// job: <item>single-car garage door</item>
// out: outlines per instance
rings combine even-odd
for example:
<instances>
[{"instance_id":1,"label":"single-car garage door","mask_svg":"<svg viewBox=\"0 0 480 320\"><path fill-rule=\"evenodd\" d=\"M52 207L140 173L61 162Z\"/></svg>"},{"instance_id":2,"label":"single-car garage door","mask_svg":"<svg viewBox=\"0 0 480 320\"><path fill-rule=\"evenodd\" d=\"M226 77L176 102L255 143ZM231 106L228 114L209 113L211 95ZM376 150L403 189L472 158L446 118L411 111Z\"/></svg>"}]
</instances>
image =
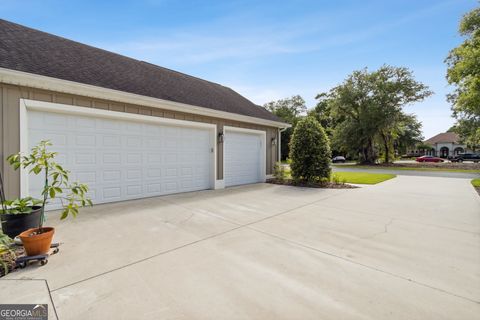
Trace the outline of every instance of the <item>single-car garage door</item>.
<instances>
[{"instance_id":1,"label":"single-car garage door","mask_svg":"<svg viewBox=\"0 0 480 320\"><path fill-rule=\"evenodd\" d=\"M137 118L133 121L126 119L124 113L122 118L110 118L80 114L65 114L40 111L28 111L28 145L29 149L41 140L50 140L53 144L52 150L59 152L58 161L71 171L73 180L77 180L89 185L91 197L94 203L102 203L207 189L211 188L213 183L212 177L214 157L213 133L209 129L183 125L179 126L148 121L142 121ZM28 176L28 193L39 197L43 181L37 176Z\"/></svg>"},{"instance_id":2,"label":"single-car garage door","mask_svg":"<svg viewBox=\"0 0 480 320\"><path fill-rule=\"evenodd\" d=\"M225 127L224 138L224 174L225 186L231 186L262 182L265 180L265 144L265 137L264 132L253 130L230 128Z\"/></svg>"}]
</instances>

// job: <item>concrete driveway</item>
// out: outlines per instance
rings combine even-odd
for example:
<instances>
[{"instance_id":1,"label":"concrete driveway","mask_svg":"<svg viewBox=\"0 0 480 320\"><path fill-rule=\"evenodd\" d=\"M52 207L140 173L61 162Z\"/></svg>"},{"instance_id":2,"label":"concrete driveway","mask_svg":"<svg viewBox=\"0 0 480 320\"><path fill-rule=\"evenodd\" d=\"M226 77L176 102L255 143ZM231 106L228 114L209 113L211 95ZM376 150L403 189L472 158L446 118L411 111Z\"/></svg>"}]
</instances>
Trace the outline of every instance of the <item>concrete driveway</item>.
<instances>
[{"instance_id":1,"label":"concrete driveway","mask_svg":"<svg viewBox=\"0 0 480 320\"><path fill-rule=\"evenodd\" d=\"M11 274L0 282L0 303L50 303L50 313L61 319L402 319L475 319L480 313L480 198L465 179L401 176L377 185L347 190L308 189L261 184L216 191L208 191L97 206L86 210L75 221L59 222L55 214L50 217L49 224L57 227L56 240L63 242L60 252L45 267L32 267Z\"/></svg>"}]
</instances>

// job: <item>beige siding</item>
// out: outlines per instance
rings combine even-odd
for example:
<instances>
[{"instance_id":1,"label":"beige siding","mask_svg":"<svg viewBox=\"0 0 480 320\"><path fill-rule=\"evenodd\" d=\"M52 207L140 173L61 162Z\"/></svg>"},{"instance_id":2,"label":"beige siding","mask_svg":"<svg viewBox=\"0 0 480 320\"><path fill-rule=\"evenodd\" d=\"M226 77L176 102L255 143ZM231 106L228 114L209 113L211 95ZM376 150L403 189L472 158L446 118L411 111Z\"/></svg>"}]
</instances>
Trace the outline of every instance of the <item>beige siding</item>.
<instances>
[{"instance_id":1,"label":"beige siding","mask_svg":"<svg viewBox=\"0 0 480 320\"><path fill-rule=\"evenodd\" d=\"M147 115L152 116L217 124L217 132L222 132L225 125L266 131L266 174L272 174L274 164L277 160L278 151L271 144L271 140L276 137L277 132L277 128L246 123L179 112L123 103L61 93L29 88L9 85L0 83L0 153L2 160L2 170L5 174L6 192L8 197L15 197L19 195L20 189L20 182L19 173L12 170L5 160L6 156L19 151L19 102L21 98L85 107ZM217 171L217 175L218 179L223 179L223 144L218 144Z\"/></svg>"}]
</instances>

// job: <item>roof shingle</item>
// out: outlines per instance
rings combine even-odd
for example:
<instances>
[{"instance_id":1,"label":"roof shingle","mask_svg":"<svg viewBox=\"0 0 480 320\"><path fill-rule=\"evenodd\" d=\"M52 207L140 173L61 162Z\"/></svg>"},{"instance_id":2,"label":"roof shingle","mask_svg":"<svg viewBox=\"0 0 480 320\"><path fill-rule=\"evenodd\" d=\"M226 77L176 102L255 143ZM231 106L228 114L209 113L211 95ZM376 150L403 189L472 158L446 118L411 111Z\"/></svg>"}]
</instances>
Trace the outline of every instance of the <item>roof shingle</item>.
<instances>
[{"instance_id":1,"label":"roof shingle","mask_svg":"<svg viewBox=\"0 0 480 320\"><path fill-rule=\"evenodd\" d=\"M442 143L440 142L454 143L458 143L459 139L459 135L457 133L451 132L444 132L446 133L441 133L434 136L425 141L425 143L431 144Z\"/></svg>"},{"instance_id":2,"label":"roof shingle","mask_svg":"<svg viewBox=\"0 0 480 320\"><path fill-rule=\"evenodd\" d=\"M112 89L191 105L279 122L283 121L262 107L255 104L231 89L221 85L148 63L66 39L0 19L0 67L20 71Z\"/></svg>"}]
</instances>

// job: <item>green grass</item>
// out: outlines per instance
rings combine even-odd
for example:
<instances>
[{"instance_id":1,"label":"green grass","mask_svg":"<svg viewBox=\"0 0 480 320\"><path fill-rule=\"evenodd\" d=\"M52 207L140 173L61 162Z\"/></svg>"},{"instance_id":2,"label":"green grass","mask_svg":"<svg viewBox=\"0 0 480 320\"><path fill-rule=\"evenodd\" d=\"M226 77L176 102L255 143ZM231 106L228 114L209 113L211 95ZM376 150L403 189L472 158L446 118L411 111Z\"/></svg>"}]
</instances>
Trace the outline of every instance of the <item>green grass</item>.
<instances>
[{"instance_id":1,"label":"green grass","mask_svg":"<svg viewBox=\"0 0 480 320\"><path fill-rule=\"evenodd\" d=\"M436 168L414 167L402 167L390 166L386 166L376 165L378 166L361 165L351 164L353 165L348 165L350 166L361 169L371 169L392 170L396 170L417 171L434 171L453 172L474 173L480 173L480 170L470 169L463 169L441 168ZM340 168L343 166L338 166L336 167Z\"/></svg>"},{"instance_id":2,"label":"green grass","mask_svg":"<svg viewBox=\"0 0 480 320\"><path fill-rule=\"evenodd\" d=\"M338 179L339 182L351 183L356 184L376 184L396 177L396 175L392 174L366 173L368 172L332 172L332 177L335 175ZM291 171L288 167L285 171L287 175L287 179L291 179Z\"/></svg>"},{"instance_id":3,"label":"green grass","mask_svg":"<svg viewBox=\"0 0 480 320\"><path fill-rule=\"evenodd\" d=\"M356 184L376 184L396 177L396 175L392 174L367 173L365 172L337 172L332 173L332 175L336 175L341 182L351 183Z\"/></svg>"},{"instance_id":4,"label":"green grass","mask_svg":"<svg viewBox=\"0 0 480 320\"><path fill-rule=\"evenodd\" d=\"M473 179L471 180L471 184L475 187L479 187L480 189L480 178L476 178L478 179Z\"/></svg>"}]
</instances>

